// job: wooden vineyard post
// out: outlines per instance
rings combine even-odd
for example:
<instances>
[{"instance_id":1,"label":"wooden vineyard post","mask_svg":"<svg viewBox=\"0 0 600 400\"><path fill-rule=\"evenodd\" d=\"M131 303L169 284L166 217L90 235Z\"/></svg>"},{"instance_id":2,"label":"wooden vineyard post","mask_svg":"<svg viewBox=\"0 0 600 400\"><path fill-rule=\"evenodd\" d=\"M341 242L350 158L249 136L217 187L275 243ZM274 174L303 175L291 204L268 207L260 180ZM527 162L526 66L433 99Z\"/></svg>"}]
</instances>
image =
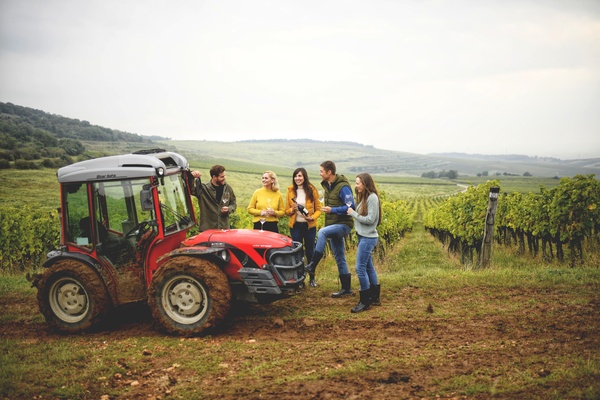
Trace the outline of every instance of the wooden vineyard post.
<instances>
[{"instance_id":1,"label":"wooden vineyard post","mask_svg":"<svg viewBox=\"0 0 600 400\"><path fill-rule=\"evenodd\" d=\"M495 216L497 208L497 202L499 195L499 187L494 186L490 188L488 204L486 215L486 220L482 244L480 266L483 268L489 266L491 257L491 253L494 231Z\"/></svg>"}]
</instances>

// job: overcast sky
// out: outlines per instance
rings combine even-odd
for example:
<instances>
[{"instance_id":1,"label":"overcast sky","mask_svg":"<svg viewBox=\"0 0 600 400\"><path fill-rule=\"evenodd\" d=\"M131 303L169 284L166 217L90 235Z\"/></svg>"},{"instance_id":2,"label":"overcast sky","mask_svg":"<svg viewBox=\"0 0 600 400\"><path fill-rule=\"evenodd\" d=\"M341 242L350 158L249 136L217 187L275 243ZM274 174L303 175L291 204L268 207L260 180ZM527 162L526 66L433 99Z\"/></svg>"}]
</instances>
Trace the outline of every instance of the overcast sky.
<instances>
[{"instance_id":1,"label":"overcast sky","mask_svg":"<svg viewBox=\"0 0 600 400\"><path fill-rule=\"evenodd\" d=\"M522 154L568 158L600 157L600 0L450 0L446 1L408 0L206 0L164 1L142 0L0 0L0 100L111 128L144 135L159 135L176 139L221 140L292 138L353 141L384 149L419 153L452 152L495 154Z\"/></svg>"}]
</instances>

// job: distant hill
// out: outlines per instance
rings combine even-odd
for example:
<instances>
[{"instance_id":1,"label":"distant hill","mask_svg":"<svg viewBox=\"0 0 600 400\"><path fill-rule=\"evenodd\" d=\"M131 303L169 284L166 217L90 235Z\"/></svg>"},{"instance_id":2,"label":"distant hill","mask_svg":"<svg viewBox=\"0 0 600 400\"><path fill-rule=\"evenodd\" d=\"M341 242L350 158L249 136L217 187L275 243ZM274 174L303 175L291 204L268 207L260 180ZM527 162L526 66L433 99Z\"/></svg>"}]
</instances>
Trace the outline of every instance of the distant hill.
<instances>
[{"instance_id":1,"label":"distant hill","mask_svg":"<svg viewBox=\"0 0 600 400\"><path fill-rule=\"evenodd\" d=\"M373 147L351 142L339 141L318 141L306 139L282 140L251 140L231 142L203 141L182 141L178 140L158 141L163 147L167 147L185 154L191 160L216 159L250 163L269 164L287 168L305 167L308 171L316 171L321 162L329 159L335 162L339 171L350 174L364 171L379 175L408 176L421 176L429 172L457 171L459 175L468 175L472 176L517 175L521 176L527 173L534 176L545 177L556 177L573 176L579 174L595 174L600 177L600 159L576 160L563 161L558 159L545 159L525 156L515 157L511 160L494 157L487 159L480 157L468 157L460 158L454 155L426 155L378 149Z\"/></svg>"},{"instance_id":2,"label":"distant hill","mask_svg":"<svg viewBox=\"0 0 600 400\"><path fill-rule=\"evenodd\" d=\"M540 162L547 162L551 163L556 162L561 162L561 160L557 158L551 157L547 157L531 156L515 154L496 155L474 154L452 152L450 153L431 153L428 155L434 156L438 156L447 158L466 159L484 160L493 161L503 161L535 163Z\"/></svg>"},{"instance_id":3,"label":"distant hill","mask_svg":"<svg viewBox=\"0 0 600 400\"><path fill-rule=\"evenodd\" d=\"M175 150L185 155L188 159L204 163L231 162L241 166L255 166L260 169L270 165L290 169L304 167L310 171L317 171L320 162L330 159L334 161L341 172L351 174L365 171L378 175L403 176L420 176L449 171L468 176L529 175L544 177L561 177L582 174L595 174L600 177L600 158L579 160L563 160L547 157L533 157L521 155L489 155L458 153L419 154L378 149L374 147L346 141L321 141L306 139L250 140L227 142L196 140L192 141L172 140L166 137L141 135L93 125L88 122L49 113L31 108L0 102L0 168L6 168L20 160L21 165L55 167L75 161L84 156L91 157L159 147ZM26 164L24 160L42 160L42 164Z\"/></svg>"}]
</instances>

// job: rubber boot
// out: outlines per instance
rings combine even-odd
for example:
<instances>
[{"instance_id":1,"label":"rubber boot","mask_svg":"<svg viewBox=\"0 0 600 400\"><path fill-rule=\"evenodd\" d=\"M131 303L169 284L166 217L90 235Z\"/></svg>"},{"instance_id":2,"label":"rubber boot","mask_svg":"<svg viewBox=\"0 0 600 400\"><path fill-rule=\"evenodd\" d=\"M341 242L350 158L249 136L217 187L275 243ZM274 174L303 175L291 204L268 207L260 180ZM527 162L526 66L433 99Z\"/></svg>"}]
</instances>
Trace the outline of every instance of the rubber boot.
<instances>
[{"instance_id":1,"label":"rubber boot","mask_svg":"<svg viewBox=\"0 0 600 400\"><path fill-rule=\"evenodd\" d=\"M309 273L309 283L311 287L317 287L317 285L315 279L315 275L314 273L312 274Z\"/></svg>"},{"instance_id":2,"label":"rubber boot","mask_svg":"<svg viewBox=\"0 0 600 400\"><path fill-rule=\"evenodd\" d=\"M364 311L370 308L371 300L371 289L366 289L368 290L363 290L359 292L360 296L360 299L357 305L353 308L351 310L352 313L356 313Z\"/></svg>"},{"instance_id":3,"label":"rubber boot","mask_svg":"<svg viewBox=\"0 0 600 400\"><path fill-rule=\"evenodd\" d=\"M379 284L377 285L371 285L370 289L371 291L371 305L378 306L382 305L381 304L380 299L380 286Z\"/></svg>"},{"instance_id":4,"label":"rubber boot","mask_svg":"<svg viewBox=\"0 0 600 400\"><path fill-rule=\"evenodd\" d=\"M316 251L313 254L311 261L305 267L305 271L309 273L314 275L318 264L322 258L323 257L323 253Z\"/></svg>"},{"instance_id":5,"label":"rubber boot","mask_svg":"<svg viewBox=\"0 0 600 400\"><path fill-rule=\"evenodd\" d=\"M353 293L351 289L351 274L345 274L343 275L339 275L339 278L341 283L341 287L342 287L340 291L332 294L332 298L337 298L348 295L352 295Z\"/></svg>"}]
</instances>

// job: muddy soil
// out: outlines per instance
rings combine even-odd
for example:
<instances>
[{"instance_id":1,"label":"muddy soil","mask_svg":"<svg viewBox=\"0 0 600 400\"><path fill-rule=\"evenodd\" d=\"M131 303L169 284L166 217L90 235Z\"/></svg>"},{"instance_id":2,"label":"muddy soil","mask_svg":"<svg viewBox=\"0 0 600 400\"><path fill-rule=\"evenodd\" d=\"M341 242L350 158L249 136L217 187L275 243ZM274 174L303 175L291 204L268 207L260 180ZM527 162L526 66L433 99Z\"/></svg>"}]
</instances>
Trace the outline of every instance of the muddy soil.
<instances>
[{"instance_id":1,"label":"muddy soil","mask_svg":"<svg viewBox=\"0 0 600 400\"><path fill-rule=\"evenodd\" d=\"M192 381L198 398L217 399L309 399L484 398L578 398L576 387L592 388L591 393L599 393L600 372L596 369L580 382L566 375L570 360L589 360L592 369L598 365L600 350L600 295L592 295L579 302L573 302L573 294L557 291L523 289L500 293L489 299L498 310L474 315L466 304L481 301L481 292L467 287L438 302L410 287L391 293L382 290L382 305L352 316L349 311L359 298L332 299L322 287L308 290L307 294L268 305L255 305L233 308L227 321L208 337L176 339L157 328L144 304L120 308L99 332L84 334L85 338L105 342L125 341L142 337L158 343L164 338L181 346L193 348L194 344L209 342L222 358L222 372L205 375L179 367L190 354L182 355L175 346L166 346L159 351L148 349L148 362L143 370L136 368L127 376L109 378L111 388L127 390L121 398L150 399L180 398L182 392L188 394ZM38 309L34 295L17 299L0 297L0 309L22 313L24 320L0 322L0 338L21 340L25 343L59 343L83 337L57 334L35 316ZM271 349L273 344L280 345L282 353L294 353L293 362L286 361L280 369L260 372L260 379L252 378L248 371L266 361L260 353L262 344ZM320 319L318 311L305 318L296 318L298 309L305 307L316 310L335 309L349 316L344 319ZM224 353L230 342L256 345L256 353L246 354L242 361L238 355ZM87 382L88 398L109 399L104 387L98 382ZM41 388L41 393L30 393L38 399L54 398ZM281 374L301 375L306 379L282 380ZM440 312L453 308L453 301L456 309L470 314ZM362 361L363 369L354 371L348 367ZM521 388L510 383L517 378L524 383ZM325 370L327 379L313 379Z\"/></svg>"}]
</instances>

